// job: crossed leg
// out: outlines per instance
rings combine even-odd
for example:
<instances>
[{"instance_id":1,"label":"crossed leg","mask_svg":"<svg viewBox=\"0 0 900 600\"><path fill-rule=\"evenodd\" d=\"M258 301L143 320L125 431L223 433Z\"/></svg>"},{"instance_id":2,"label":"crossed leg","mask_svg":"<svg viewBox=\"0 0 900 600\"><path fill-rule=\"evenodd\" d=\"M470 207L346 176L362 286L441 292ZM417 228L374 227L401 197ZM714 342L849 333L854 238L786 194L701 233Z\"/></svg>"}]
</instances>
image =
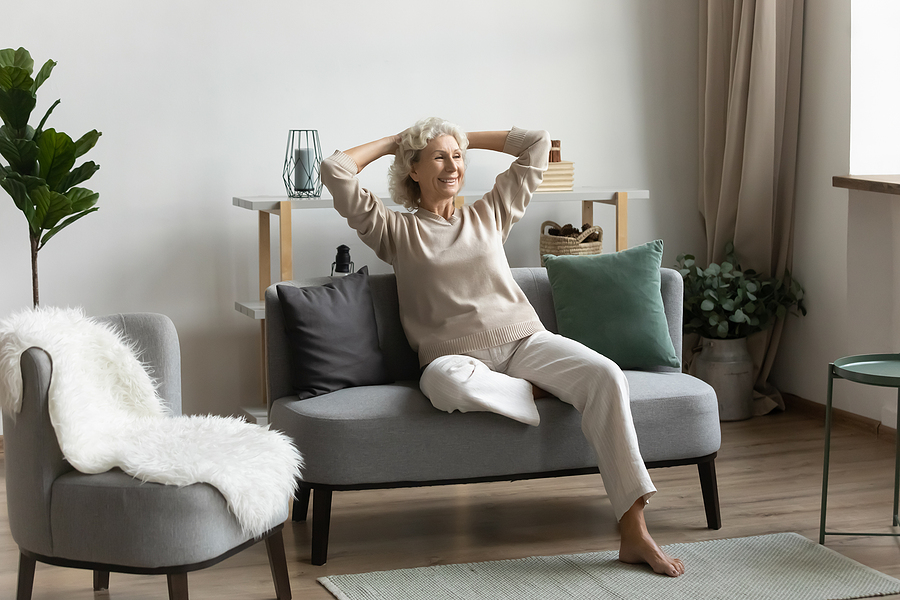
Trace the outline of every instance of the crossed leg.
<instances>
[{"instance_id":1,"label":"crossed leg","mask_svg":"<svg viewBox=\"0 0 900 600\"><path fill-rule=\"evenodd\" d=\"M628 563L647 563L655 572L675 577L684 573L684 562L666 554L653 539L647 528L644 516L645 502L655 491L640 454L631 414L627 379L615 363L578 343L563 337L544 332L525 339L510 359L506 369L508 375L527 379L539 390L548 392L577 408L582 414L582 429L597 453L601 475L619 520L621 538L619 560Z\"/></svg>"},{"instance_id":2,"label":"crossed leg","mask_svg":"<svg viewBox=\"0 0 900 600\"><path fill-rule=\"evenodd\" d=\"M643 512L647 499L656 492L640 454L630 410L628 384L622 372L614 362L572 340L546 332L540 332L509 346L510 354L478 352L478 360L464 356L444 357L427 368L420 382L423 391L437 408L450 412L454 410L491 410L531 425L537 425L540 420L533 402L544 390L576 408L582 415L582 430L596 452L601 475L619 522L621 538L619 560L628 563L647 563L655 572L675 577L684 573L684 565L680 559L670 557L660 549L647 530ZM481 359L490 363L487 367Z\"/></svg>"}]
</instances>

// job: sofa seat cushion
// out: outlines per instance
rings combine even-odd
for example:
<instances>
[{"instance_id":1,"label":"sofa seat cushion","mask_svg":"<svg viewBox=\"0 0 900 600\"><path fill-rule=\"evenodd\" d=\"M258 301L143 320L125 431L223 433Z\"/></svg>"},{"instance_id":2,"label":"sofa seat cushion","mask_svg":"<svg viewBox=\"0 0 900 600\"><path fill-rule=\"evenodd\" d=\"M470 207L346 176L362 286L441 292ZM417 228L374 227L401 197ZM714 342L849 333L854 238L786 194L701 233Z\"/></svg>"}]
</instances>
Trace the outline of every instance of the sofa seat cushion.
<instances>
[{"instance_id":1,"label":"sofa seat cushion","mask_svg":"<svg viewBox=\"0 0 900 600\"><path fill-rule=\"evenodd\" d=\"M721 444L721 434L716 393L711 386L697 378L683 373L634 371L626 370L625 374L629 384L631 399L631 408L642 456L646 462L652 462L702 457L718 451Z\"/></svg>"},{"instance_id":2,"label":"sofa seat cushion","mask_svg":"<svg viewBox=\"0 0 900 600\"><path fill-rule=\"evenodd\" d=\"M211 485L200 483L181 487L140 481L116 468L101 474L83 474L73 470L58 478L52 486L51 517L53 556L72 560L127 566L160 567L196 564L215 558L248 540L221 493ZM287 519L289 507L286 502L284 513L273 520L272 528ZM106 540L101 544L84 545L83 540L87 538ZM172 540L185 540L183 544L172 544Z\"/></svg>"},{"instance_id":3,"label":"sofa seat cushion","mask_svg":"<svg viewBox=\"0 0 900 600\"><path fill-rule=\"evenodd\" d=\"M417 380L386 385L351 388L300 401L295 396L275 399L269 416L272 427L290 435L306 460L302 477L306 483L339 486L436 481L548 472L597 466L595 455L581 432L580 415L573 407L554 398L537 400L542 425L532 427L492 413L446 413L434 408L419 390ZM706 384L688 375L626 371L632 394L635 425L644 458L647 462L700 457L719 450L719 427L715 394Z\"/></svg>"}]
</instances>

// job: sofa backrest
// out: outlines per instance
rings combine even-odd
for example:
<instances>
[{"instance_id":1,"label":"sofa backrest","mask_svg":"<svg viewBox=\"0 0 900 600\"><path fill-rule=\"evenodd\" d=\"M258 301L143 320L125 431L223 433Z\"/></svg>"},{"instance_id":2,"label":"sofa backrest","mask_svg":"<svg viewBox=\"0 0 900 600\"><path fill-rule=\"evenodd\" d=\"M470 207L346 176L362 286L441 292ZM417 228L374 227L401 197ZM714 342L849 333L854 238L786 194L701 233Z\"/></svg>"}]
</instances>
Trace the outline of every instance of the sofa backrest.
<instances>
[{"instance_id":1,"label":"sofa backrest","mask_svg":"<svg viewBox=\"0 0 900 600\"><path fill-rule=\"evenodd\" d=\"M380 342L390 373L396 381L417 379L420 373L417 356L409 346L400 321L395 274L369 275ZM326 277L278 283L269 287L265 294L267 366L267 390L270 408L273 400L294 394L290 379L288 348L283 317L275 286L285 284L301 287L322 285L333 279ZM558 332L554 305L546 269L542 267L512 268L513 277L531 303L545 327L552 332ZM677 355L681 355L682 335L682 311L683 281L678 271L662 268L661 273L661 291L670 334ZM658 370L677 371L677 368L662 367Z\"/></svg>"}]
</instances>

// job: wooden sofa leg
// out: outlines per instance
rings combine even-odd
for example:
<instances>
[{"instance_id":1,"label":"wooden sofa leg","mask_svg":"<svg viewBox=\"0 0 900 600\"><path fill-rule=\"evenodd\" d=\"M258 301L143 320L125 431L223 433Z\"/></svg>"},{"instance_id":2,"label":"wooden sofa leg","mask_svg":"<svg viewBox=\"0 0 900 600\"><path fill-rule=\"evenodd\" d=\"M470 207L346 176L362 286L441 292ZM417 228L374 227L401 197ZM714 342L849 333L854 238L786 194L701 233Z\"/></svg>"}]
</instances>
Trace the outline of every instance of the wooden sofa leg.
<instances>
[{"instance_id":1,"label":"wooden sofa leg","mask_svg":"<svg viewBox=\"0 0 900 600\"><path fill-rule=\"evenodd\" d=\"M94 570L93 573L93 590L95 591L108 590L109 588L110 571Z\"/></svg>"},{"instance_id":2,"label":"wooden sofa leg","mask_svg":"<svg viewBox=\"0 0 900 600\"><path fill-rule=\"evenodd\" d=\"M721 529L722 525L716 475L714 459L706 462L698 463L698 468L704 505L708 527L715 530Z\"/></svg>"},{"instance_id":3,"label":"wooden sofa leg","mask_svg":"<svg viewBox=\"0 0 900 600\"><path fill-rule=\"evenodd\" d=\"M280 530L266 538L265 542L277 598L279 600L291 600L291 591L282 533Z\"/></svg>"},{"instance_id":4,"label":"wooden sofa leg","mask_svg":"<svg viewBox=\"0 0 900 600\"><path fill-rule=\"evenodd\" d=\"M188 573L171 573L167 575L168 592L169 600L188 600Z\"/></svg>"},{"instance_id":5,"label":"wooden sofa leg","mask_svg":"<svg viewBox=\"0 0 900 600\"><path fill-rule=\"evenodd\" d=\"M32 597L36 560L21 553L20 552L16 600L31 600Z\"/></svg>"},{"instance_id":6,"label":"wooden sofa leg","mask_svg":"<svg viewBox=\"0 0 900 600\"><path fill-rule=\"evenodd\" d=\"M311 489L307 487L300 487L297 492L298 496L293 502L292 515L292 521L297 522L305 522L307 518L310 497Z\"/></svg>"},{"instance_id":7,"label":"wooden sofa leg","mask_svg":"<svg viewBox=\"0 0 900 600\"><path fill-rule=\"evenodd\" d=\"M331 509L332 501L332 490L318 488L314 490L313 501L313 513L312 536L311 563L318 566L326 564L327 556Z\"/></svg>"}]
</instances>

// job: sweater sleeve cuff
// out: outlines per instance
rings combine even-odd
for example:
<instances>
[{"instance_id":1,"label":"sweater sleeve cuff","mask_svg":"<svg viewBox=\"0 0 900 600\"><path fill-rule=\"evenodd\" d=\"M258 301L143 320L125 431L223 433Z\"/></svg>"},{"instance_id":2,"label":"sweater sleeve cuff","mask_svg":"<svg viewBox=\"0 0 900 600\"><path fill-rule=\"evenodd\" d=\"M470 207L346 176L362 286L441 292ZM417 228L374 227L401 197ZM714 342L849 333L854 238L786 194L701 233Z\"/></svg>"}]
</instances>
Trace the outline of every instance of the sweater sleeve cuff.
<instances>
[{"instance_id":1,"label":"sweater sleeve cuff","mask_svg":"<svg viewBox=\"0 0 900 600\"><path fill-rule=\"evenodd\" d=\"M338 149L327 159L333 161L346 170L355 175L359 173L358 166L353 158Z\"/></svg>"},{"instance_id":2,"label":"sweater sleeve cuff","mask_svg":"<svg viewBox=\"0 0 900 600\"><path fill-rule=\"evenodd\" d=\"M526 138L528 131L517 127L513 127L507 137L504 147L504 152L517 157L526 146Z\"/></svg>"}]
</instances>

